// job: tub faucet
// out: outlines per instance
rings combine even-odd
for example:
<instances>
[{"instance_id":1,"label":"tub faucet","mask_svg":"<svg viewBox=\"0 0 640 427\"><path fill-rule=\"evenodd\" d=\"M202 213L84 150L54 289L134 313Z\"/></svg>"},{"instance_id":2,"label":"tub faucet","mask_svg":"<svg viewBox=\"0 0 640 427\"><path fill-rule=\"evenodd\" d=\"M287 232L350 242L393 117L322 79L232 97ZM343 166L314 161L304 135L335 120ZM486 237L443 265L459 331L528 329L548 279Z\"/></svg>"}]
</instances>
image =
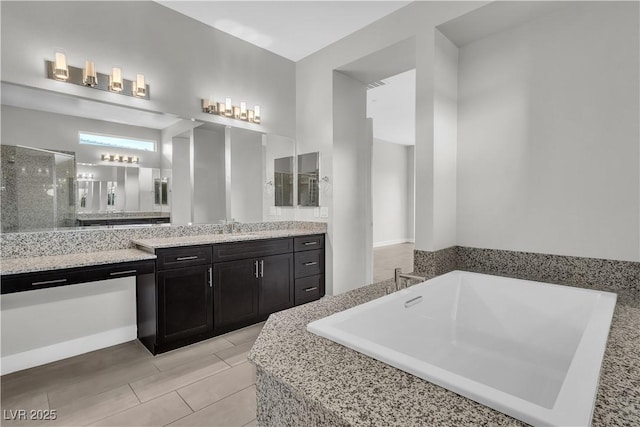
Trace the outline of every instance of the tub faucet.
<instances>
[{"instance_id":1,"label":"tub faucet","mask_svg":"<svg viewBox=\"0 0 640 427\"><path fill-rule=\"evenodd\" d=\"M419 276L407 274L402 273L401 268L395 268L394 272L395 286L396 291L402 289L402 282L406 280L414 280L425 281L426 277ZM407 287L405 281L405 288Z\"/></svg>"}]
</instances>

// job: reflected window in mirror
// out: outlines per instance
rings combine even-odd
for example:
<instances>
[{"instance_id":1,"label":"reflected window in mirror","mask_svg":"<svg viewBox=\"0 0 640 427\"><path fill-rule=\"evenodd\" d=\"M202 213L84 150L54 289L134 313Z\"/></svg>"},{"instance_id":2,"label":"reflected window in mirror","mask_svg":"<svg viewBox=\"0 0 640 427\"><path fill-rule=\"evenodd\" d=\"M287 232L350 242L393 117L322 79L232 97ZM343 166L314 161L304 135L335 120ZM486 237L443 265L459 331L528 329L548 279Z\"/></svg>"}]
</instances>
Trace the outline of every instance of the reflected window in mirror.
<instances>
[{"instance_id":1,"label":"reflected window in mirror","mask_svg":"<svg viewBox=\"0 0 640 427\"><path fill-rule=\"evenodd\" d=\"M298 205L315 207L319 206L319 152L312 152L314 153L309 153L298 155Z\"/></svg>"},{"instance_id":2,"label":"reflected window in mirror","mask_svg":"<svg viewBox=\"0 0 640 427\"><path fill-rule=\"evenodd\" d=\"M152 140L146 140L142 139L99 134L84 132L79 132L79 143L84 144L100 146L107 148L116 149L116 148L154 152L157 152L157 142Z\"/></svg>"},{"instance_id":3,"label":"reflected window in mirror","mask_svg":"<svg viewBox=\"0 0 640 427\"><path fill-rule=\"evenodd\" d=\"M275 159L274 160L274 170L275 202L275 206L293 206L294 171L293 170L294 165L293 160L293 156Z\"/></svg>"}]
</instances>

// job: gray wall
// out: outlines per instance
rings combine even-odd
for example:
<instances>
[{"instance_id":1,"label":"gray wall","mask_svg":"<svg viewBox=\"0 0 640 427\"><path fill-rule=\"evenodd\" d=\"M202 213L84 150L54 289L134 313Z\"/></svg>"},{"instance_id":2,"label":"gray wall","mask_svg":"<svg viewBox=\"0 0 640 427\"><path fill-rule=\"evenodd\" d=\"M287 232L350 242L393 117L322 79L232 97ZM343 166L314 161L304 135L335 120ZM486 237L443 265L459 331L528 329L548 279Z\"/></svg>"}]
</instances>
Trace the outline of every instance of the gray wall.
<instances>
[{"instance_id":1,"label":"gray wall","mask_svg":"<svg viewBox=\"0 0 640 427\"><path fill-rule=\"evenodd\" d=\"M186 224L192 221L192 199L190 173L190 138L176 137L172 141L172 153L173 161L171 189L171 222L177 224Z\"/></svg>"},{"instance_id":2,"label":"gray wall","mask_svg":"<svg viewBox=\"0 0 640 427\"><path fill-rule=\"evenodd\" d=\"M225 187L225 140L224 129L212 130L196 128L194 132L194 146L195 152L194 163L195 167L194 198L194 223L217 223L226 218Z\"/></svg>"},{"instance_id":3,"label":"gray wall","mask_svg":"<svg viewBox=\"0 0 640 427\"><path fill-rule=\"evenodd\" d=\"M241 222L257 222L262 221L263 209L263 186L265 173L263 156L262 136L258 133L236 129L231 129L230 144L231 166L231 218Z\"/></svg>"},{"instance_id":4,"label":"gray wall","mask_svg":"<svg viewBox=\"0 0 640 427\"><path fill-rule=\"evenodd\" d=\"M157 111L174 113L182 117L223 122L243 126L241 122L216 118L201 112L200 100L212 94L220 98L231 97L234 102L245 101L250 105L260 104L263 115L261 125L245 125L253 129L293 137L295 132L295 67L293 62L205 25L151 1L31 2L2 1L1 6L1 24L2 80L109 102ZM150 87L151 101L146 101L46 79L44 61L53 59L55 46L66 50L68 64L81 67L88 58L95 61L97 71L108 74L113 66L121 66L124 78L132 79L136 73L143 73Z\"/></svg>"},{"instance_id":5,"label":"gray wall","mask_svg":"<svg viewBox=\"0 0 640 427\"><path fill-rule=\"evenodd\" d=\"M366 85L342 73L335 71L333 90L333 188L334 208L330 228L335 236L341 236L344 244L334 247L332 264L334 273L342 280L333 282L329 292L333 294L339 294L363 285L372 280L372 212L371 167L373 146L372 126L371 119L366 119Z\"/></svg>"},{"instance_id":6,"label":"gray wall","mask_svg":"<svg viewBox=\"0 0 640 427\"><path fill-rule=\"evenodd\" d=\"M632 261L640 260L640 183L639 76L640 52L637 2L587 2L573 4L541 18L471 43L460 49L459 66L458 214L457 221L458 245Z\"/></svg>"},{"instance_id":7,"label":"gray wall","mask_svg":"<svg viewBox=\"0 0 640 427\"><path fill-rule=\"evenodd\" d=\"M433 169L434 161L433 140L433 103L434 30L437 25L482 6L485 2L463 2L414 2L296 63L296 141L299 152L321 151L321 176L327 175L332 181L332 191L320 202L329 209L327 249L327 291L336 293L336 289L363 285L367 279L364 271L356 278L348 274L348 270L334 271L330 260L367 250L367 240L362 239L356 252L350 250L354 240L349 232L343 229L343 234L338 233L332 223L339 216L337 203L348 203L343 209L356 209L365 203L364 195L338 202L336 192L339 187L352 184L337 181L337 164L347 168L357 168L356 159L350 156L340 159L341 153L334 149L333 121L335 116L329 106L333 105L334 70L389 46L414 37L416 41L415 55L416 81L416 207L415 236L417 249L432 250L435 246L432 230L439 225L434 223L433 208ZM311 211L297 211L297 220L314 219Z\"/></svg>"},{"instance_id":8,"label":"gray wall","mask_svg":"<svg viewBox=\"0 0 640 427\"><path fill-rule=\"evenodd\" d=\"M376 247L414 241L413 217L414 207L413 146L407 146L374 139L373 150L373 246Z\"/></svg>"}]
</instances>

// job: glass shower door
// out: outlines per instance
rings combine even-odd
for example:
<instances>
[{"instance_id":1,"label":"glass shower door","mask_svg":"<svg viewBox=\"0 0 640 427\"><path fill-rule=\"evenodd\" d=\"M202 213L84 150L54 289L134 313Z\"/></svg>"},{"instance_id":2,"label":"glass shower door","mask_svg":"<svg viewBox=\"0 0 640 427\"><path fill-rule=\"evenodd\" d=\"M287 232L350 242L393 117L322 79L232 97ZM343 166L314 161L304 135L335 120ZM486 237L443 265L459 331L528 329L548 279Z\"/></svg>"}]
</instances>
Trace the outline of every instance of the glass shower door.
<instances>
[{"instance_id":1,"label":"glass shower door","mask_svg":"<svg viewBox=\"0 0 640 427\"><path fill-rule=\"evenodd\" d=\"M20 146L0 145L2 178L0 207L2 216L2 232L45 229L75 225L75 159L74 155Z\"/></svg>"}]
</instances>

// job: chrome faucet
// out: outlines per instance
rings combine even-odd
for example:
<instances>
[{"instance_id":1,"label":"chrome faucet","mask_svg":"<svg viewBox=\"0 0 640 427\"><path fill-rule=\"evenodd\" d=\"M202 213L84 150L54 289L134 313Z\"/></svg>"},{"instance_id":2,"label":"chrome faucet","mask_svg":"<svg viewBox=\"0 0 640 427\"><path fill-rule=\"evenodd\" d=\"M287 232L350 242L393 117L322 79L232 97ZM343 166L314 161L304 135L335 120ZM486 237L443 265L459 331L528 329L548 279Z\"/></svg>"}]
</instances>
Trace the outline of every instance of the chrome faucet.
<instances>
[{"instance_id":1,"label":"chrome faucet","mask_svg":"<svg viewBox=\"0 0 640 427\"><path fill-rule=\"evenodd\" d=\"M232 234L236 232L241 223L235 220L234 218L228 219L224 218L226 219L221 220L222 224L226 226L230 226L229 229Z\"/></svg>"},{"instance_id":2,"label":"chrome faucet","mask_svg":"<svg viewBox=\"0 0 640 427\"><path fill-rule=\"evenodd\" d=\"M402 273L401 268L394 268L395 289L396 291L406 287L406 281L411 280L425 281L426 277L407 274ZM401 286L403 282L405 282L405 286Z\"/></svg>"}]
</instances>

